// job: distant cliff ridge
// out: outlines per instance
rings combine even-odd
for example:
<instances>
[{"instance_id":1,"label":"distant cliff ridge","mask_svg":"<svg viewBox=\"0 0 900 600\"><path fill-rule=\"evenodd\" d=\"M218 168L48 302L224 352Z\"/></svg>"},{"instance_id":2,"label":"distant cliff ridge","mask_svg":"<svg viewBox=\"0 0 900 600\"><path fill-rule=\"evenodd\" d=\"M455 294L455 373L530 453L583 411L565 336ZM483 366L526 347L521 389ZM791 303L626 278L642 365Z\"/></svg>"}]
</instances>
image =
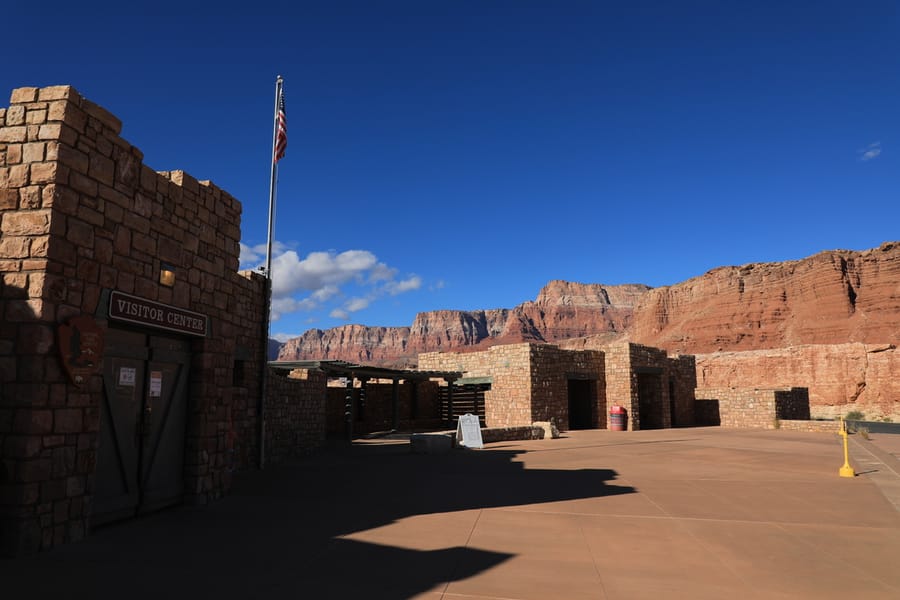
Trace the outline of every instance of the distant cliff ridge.
<instances>
[{"instance_id":1,"label":"distant cliff ridge","mask_svg":"<svg viewBox=\"0 0 900 600\"><path fill-rule=\"evenodd\" d=\"M680 353L700 353L768 349L807 344L880 343L900 340L900 243L888 242L875 249L860 252L843 250L826 251L801 260L722 267L678 284L654 289L640 284L607 286L551 280L539 293L535 301L527 301L513 308L472 311L444 310L418 313L411 327L384 328L349 325L323 331L314 329L282 345L279 360L338 359L354 362L402 365L414 364L419 352L480 350L496 344L526 341L553 342L572 340L568 347L578 347L577 338L592 338L581 345L592 346L622 338Z\"/></svg>"},{"instance_id":2,"label":"distant cliff ridge","mask_svg":"<svg viewBox=\"0 0 900 600\"><path fill-rule=\"evenodd\" d=\"M462 351L486 348L494 344L527 341L549 342L598 333L623 334L630 322L634 305L651 288L637 284L608 286L551 280L540 292L536 300L523 303L515 308L471 311L442 310L418 313L411 327L369 327L358 325L347 325L326 330L312 329L284 344L279 353L279 360L336 359L357 362L388 364L414 364L418 353L433 351Z\"/></svg>"}]
</instances>

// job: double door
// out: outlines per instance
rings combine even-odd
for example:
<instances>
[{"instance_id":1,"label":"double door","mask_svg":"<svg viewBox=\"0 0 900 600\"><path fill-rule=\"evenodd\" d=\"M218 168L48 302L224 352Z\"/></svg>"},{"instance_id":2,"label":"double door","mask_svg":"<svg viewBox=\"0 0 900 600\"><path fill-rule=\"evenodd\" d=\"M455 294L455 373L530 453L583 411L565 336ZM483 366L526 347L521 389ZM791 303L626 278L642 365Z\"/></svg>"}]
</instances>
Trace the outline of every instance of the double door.
<instances>
[{"instance_id":1,"label":"double door","mask_svg":"<svg viewBox=\"0 0 900 600\"><path fill-rule=\"evenodd\" d=\"M188 373L190 358L190 343L183 339L110 328L107 333L104 356L103 397L92 521L94 525L130 517L182 502L184 490L184 452L189 392Z\"/></svg>"}]
</instances>

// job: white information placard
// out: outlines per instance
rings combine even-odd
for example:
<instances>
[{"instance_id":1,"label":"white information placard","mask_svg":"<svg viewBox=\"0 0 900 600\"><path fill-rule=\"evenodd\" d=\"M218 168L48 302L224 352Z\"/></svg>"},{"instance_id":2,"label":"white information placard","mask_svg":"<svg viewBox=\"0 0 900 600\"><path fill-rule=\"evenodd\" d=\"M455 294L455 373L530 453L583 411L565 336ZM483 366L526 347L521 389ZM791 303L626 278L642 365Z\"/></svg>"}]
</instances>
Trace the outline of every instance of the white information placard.
<instances>
[{"instance_id":1,"label":"white information placard","mask_svg":"<svg viewBox=\"0 0 900 600\"><path fill-rule=\"evenodd\" d=\"M468 448L483 448L483 442L479 420L478 416L468 413L459 417L456 437L458 445Z\"/></svg>"},{"instance_id":2,"label":"white information placard","mask_svg":"<svg viewBox=\"0 0 900 600\"><path fill-rule=\"evenodd\" d=\"M119 372L118 386L134 387L136 379L136 369L132 367L121 367Z\"/></svg>"}]
</instances>

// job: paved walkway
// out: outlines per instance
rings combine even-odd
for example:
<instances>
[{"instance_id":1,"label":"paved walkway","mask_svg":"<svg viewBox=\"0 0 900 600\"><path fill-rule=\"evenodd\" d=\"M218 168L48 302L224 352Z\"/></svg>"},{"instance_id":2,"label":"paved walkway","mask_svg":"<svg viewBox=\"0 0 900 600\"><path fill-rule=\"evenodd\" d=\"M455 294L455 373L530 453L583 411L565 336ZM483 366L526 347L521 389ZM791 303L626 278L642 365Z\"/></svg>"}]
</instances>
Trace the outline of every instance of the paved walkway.
<instances>
[{"instance_id":1,"label":"paved walkway","mask_svg":"<svg viewBox=\"0 0 900 600\"><path fill-rule=\"evenodd\" d=\"M860 476L850 479L837 476L843 459L838 435L701 428L638 432L581 431L568 433L564 439L490 444L485 450L456 451L443 455L414 455L401 443L365 443L329 450L319 456L241 476L231 496L208 507L176 509L95 531L89 540L26 559L0 561L3 598L326 598L462 600L693 598L900 598L900 514L892 504L890 483L900 478L884 461L897 460L877 439L851 445L853 464Z\"/></svg>"}]
</instances>

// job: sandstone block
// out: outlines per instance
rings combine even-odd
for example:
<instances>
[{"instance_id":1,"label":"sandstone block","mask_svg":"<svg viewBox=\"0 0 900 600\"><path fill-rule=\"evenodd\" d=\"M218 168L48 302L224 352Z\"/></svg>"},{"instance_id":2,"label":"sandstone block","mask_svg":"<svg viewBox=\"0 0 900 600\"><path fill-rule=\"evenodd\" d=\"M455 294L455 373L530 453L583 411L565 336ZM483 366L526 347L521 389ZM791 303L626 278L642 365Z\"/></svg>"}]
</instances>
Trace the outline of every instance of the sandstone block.
<instances>
[{"instance_id":1,"label":"sandstone block","mask_svg":"<svg viewBox=\"0 0 900 600\"><path fill-rule=\"evenodd\" d=\"M78 246L86 248L94 248L94 228L91 224L71 218L68 218L66 239Z\"/></svg>"},{"instance_id":2,"label":"sandstone block","mask_svg":"<svg viewBox=\"0 0 900 600\"><path fill-rule=\"evenodd\" d=\"M37 99L41 101L62 100L70 99L76 102L80 99L80 95L78 93L72 86L66 85L61 85L59 86L50 86L39 89Z\"/></svg>"},{"instance_id":3,"label":"sandstone block","mask_svg":"<svg viewBox=\"0 0 900 600\"><path fill-rule=\"evenodd\" d=\"M81 106L88 116L94 118L105 126L112 130L113 134L117 135L121 132L122 124L120 120L105 109L94 103L86 99L82 99Z\"/></svg>"},{"instance_id":4,"label":"sandstone block","mask_svg":"<svg viewBox=\"0 0 900 600\"><path fill-rule=\"evenodd\" d=\"M5 144L24 143L28 139L26 127L22 126L16 127L4 127L0 128L0 144Z\"/></svg>"},{"instance_id":5,"label":"sandstone block","mask_svg":"<svg viewBox=\"0 0 900 600\"><path fill-rule=\"evenodd\" d=\"M39 435L51 433L53 426L53 412L49 410L27 409L21 409L16 412L13 428L15 432L39 436ZM40 436L36 439L40 440Z\"/></svg>"},{"instance_id":6,"label":"sandstone block","mask_svg":"<svg viewBox=\"0 0 900 600\"><path fill-rule=\"evenodd\" d=\"M17 126L25 124L26 111L24 106L18 105L10 106L6 113L6 126Z\"/></svg>"},{"instance_id":7,"label":"sandstone block","mask_svg":"<svg viewBox=\"0 0 900 600\"><path fill-rule=\"evenodd\" d=\"M44 163L35 163L31 165L30 178L30 183L33 185L45 184L54 182L56 178L58 166L58 163L54 162L48 162Z\"/></svg>"},{"instance_id":8,"label":"sandstone block","mask_svg":"<svg viewBox=\"0 0 900 600\"><path fill-rule=\"evenodd\" d=\"M6 157L5 165L11 165L22 163L22 144L8 144L6 152ZM2 153L0 153L0 164L2 164Z\"/></svg>"},{"instance_id":9,"label":"sandstone block","mask_svg":"<svg viewBox=\"0 0 900 600\"><path fill-rule=\"evenodd\" d=\"M23 87L12 90L10 99L10 103L13 104L27 103L36 101L38 96L38 88L34 87Z\"/></svg>"},{"instance_id":10,"label":"sandstone block","mask_svg":"<svg viewBox=\"0 0 900 600\"><path fill-rule=\"evenodd\" d=\"M89 159L86 154L69 146L62 145L59 150L59 162L71 168L72 170L82 174L87 174L89 166Z\"/></svg>"},{"instance_id":11,"label":"sandstone block","mask_svg":"<svg viewBox=\"0 0 900 600\"><path fill-rule=\"evenodd\" d=\"M0 210L15 210L18 206L18 194L16 189L0 189Z\"/></svg>"},{"instance_id":12,"label":"sandstone block","mask_svg":"<svg viewBox=\"0 0 900 600\"><path fill-rule=\"evenodd\" d=\"M47 111L44 109L29 109L26 114L26 123L32 125L39 125L44 123L47 119Z\"/></svg>"},{"instance_id":13,"label":"sandstone block","mask_svg":"<svg viewBox=\"0 0 900 600\"><path fill-rule=\"evenodd\" d=\"M33 483L48 480L50 477L51 461L48 459L41 458L39 459L28 460L18 462L16 470L15 480L24 483Z\"/></svg>"},{"instance_id":14,"label":"sandstone block","mask_svg":"<svg viewBox=\"0 0 900 600\"><path fill-rule=\"evenodd\" d=\"M27 209L36 209L41 208L41 188L37 185L19 188L19 208L24 210Z\"/></svg>"},{"instance_id":15,"label":"sandstone block","mask_svg":"<svg viewBox=\"0 0 900 600\"><path fill-rule=\"evenodd\" d=\"M113 186L115 174L115 165L111 159L96 154L92 154L89 159L89 166L88 175L99 182L109 186Z\"/></svg>"},{"instance_id":16,"label":"sandstone block","mask_svg":"<svg viewBox=\"0 0 900 600\"><path fill-rule=\"evenodd\" d=\"M9 167L6 173L7 185L10 188L19 188L27 185L29 174L29 165L17 164ZM3 173L0 173L0 185L3 185Z\"/></svg>"},{"instance_id":17,"label":"sandstone block","mask_svg":"<svg viewBox=\"0 0 900 600\"><path fill-rule=\"evenodd\" d=\"M65 145L75 145L78 138L78 133L70 126L60 123L49 123L40 125L37 136L38 140L56 140Z\"/></svg>"},{"instance_id":18,"label":"sandstone block","mask_svg":"<svg viewBox=\"0 0 900 600\"><path fill-rule=\"evenodd\" d=\"M50 219L50 211L47 209L32 211L8 212L3 214L0 223L0 231L5 235L19 236L38 235L47 233L49 229Z\"/></svg>"}]
</instances>

